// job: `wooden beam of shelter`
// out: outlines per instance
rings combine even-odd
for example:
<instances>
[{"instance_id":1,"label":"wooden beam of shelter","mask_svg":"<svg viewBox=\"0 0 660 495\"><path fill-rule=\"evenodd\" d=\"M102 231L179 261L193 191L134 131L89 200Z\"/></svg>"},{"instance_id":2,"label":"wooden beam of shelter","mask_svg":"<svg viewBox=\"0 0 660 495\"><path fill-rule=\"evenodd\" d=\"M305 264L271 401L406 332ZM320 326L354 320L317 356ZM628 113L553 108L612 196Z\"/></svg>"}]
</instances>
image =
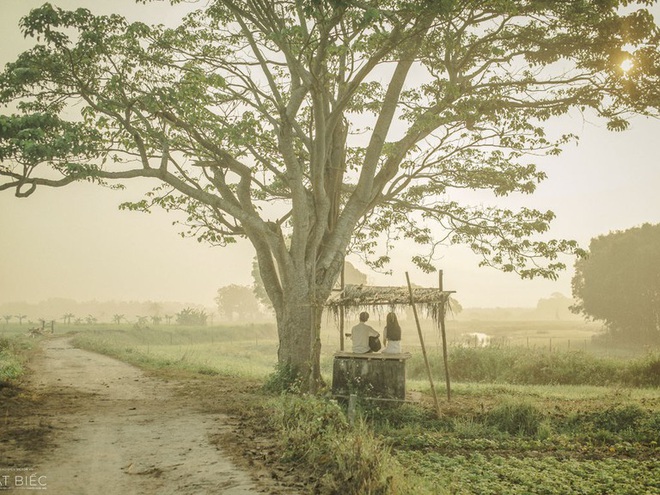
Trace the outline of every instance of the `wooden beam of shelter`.
<instances>
[{"instance_id":1,"label":"wooden beam of shelter","mask_svg":"<svg viewBox=\"0 0 660 495\"><path fill-rule=\"evenodd\" d=\"M346 285L342 291L336 292L331 296L326 304L329 308L338 307L397 306L408 306L410 303L410 296L407 287L385 286ZM415 300L418 304L446 304L450 295L456 291L446 291L433 288L424 288L416 287L412 289Z\"/></svg>"}]
</instances>

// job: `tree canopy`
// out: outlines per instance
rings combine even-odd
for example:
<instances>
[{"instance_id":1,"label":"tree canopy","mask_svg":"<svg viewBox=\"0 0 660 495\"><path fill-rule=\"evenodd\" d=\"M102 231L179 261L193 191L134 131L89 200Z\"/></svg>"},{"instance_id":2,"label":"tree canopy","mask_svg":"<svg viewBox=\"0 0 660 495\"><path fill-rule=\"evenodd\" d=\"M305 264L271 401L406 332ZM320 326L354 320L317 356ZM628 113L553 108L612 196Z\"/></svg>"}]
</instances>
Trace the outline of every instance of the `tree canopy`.
<instances>
[{"instance_id":1,"label":"tree canopy","mask_svg":"<svg viewBox=\"0 0 660 495\"><path fill-rule=\"evenodd\" d=\"M0 121L0 188L26 197L42 186L64 186L80 179L108 186L141 176L158 182L146 198L122 206L143 211L156 207L184 213L187 234L220 246L245 236L254 245L266 293L273 304L280 332L280 360L318 373L320 311L338 276L347 251L359 252L375 267L384 267L397 240L412 239L424 248L411 260L425 270L433 270L432 258L444 243L467 243L485 264L526 277L554 277L563 266L557 255L579 251L574 241L546 239L553 212L466 204L459 201L461 190L487 190L498 196L533 192L546 175L534 165L534 156L558 153L573 135L547 135L547 122L574 109L602 117L611 130L625 130L630 114L658 114L658 29L646 7L653 1L439 0L214 0L187 16L176 29L129 22L119 16L94 16L87 10L65 11L45 3L21 21L23 32L39 41L0 74L0 102L18 108Z\"/></svg>"},{"instance_id":2,"label":"tree canopy","mask_svg":"<svg viewBox=\"0 0 660 495\"><path fill-rule=\"evenodd\" d=\"M259 319L261 315L258 301L252 288L251 287L232 284L218 289L215 299L218 308L218 312L230 321L233 321L235 316L240 320L252 320Z\"/></svg>"},{"instance_id":3,"label":"tree canopy","mask_svg":"<svg viewBox=\"0 0 660 495\"><path fill-rule=\"evenodd\" d=\"M576 262L575 267L576 272L572 282L574 296L578 302L573 309L588 317L605 322L609 329L629 342L647 343L660 341L660 225L645 224L640 227L615 232L592 239L587 257Z\"/></svg>"}]
</instances>

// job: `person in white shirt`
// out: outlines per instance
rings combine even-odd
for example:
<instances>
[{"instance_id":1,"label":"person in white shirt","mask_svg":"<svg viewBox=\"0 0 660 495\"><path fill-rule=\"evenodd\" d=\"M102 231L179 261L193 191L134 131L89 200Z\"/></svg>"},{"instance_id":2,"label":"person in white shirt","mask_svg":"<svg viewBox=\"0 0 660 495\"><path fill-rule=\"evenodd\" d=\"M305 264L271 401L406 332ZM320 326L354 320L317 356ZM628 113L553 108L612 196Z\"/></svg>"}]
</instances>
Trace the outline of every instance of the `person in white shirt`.
<instances>
[{"instance_id":1,"label":"person in white shirt","mask_svg":"<svg viewBox=\"0 0 660 495\"><path fill-rule=\"evenodd\" d=\"M366 324L369 318L369 313L363 312L359 315L360 322L352 328L351 334L352 340L352 349L353 353L367 353L372 352L369 345L369 337L379 337L380 335L374 328Z\"/></svg>"}]
</instances>

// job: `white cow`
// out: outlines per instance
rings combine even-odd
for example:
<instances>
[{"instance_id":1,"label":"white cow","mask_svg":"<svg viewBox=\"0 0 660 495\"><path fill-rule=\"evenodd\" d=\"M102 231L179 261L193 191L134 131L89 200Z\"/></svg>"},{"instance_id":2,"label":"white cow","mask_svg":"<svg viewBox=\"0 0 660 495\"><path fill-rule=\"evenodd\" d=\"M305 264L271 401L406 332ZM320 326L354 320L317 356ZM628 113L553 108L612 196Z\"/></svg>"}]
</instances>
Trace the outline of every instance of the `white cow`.
<instances>
[{"instance_id":1,"label":"white cow","mask_svg":"<svg viewBox=\"0 0 660 495\"><path fill-rule=\"evenodd\" d=\"M467 345L477 347L488 347L491 343L491 338L488 334L477 332L470 333L466 333L462 334Z\"/></svg>"}]
</instances>

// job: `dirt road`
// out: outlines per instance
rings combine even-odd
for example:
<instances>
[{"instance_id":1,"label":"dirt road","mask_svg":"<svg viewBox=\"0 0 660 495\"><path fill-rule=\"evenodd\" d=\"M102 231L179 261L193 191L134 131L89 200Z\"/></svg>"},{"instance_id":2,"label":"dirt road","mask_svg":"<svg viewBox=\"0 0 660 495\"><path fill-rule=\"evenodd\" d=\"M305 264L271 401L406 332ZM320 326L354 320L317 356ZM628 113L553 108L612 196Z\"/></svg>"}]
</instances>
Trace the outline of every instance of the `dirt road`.
<instances>
[{"instance_id":1,"label":"dirt road","mask_svg":"<svg viewBox=\"0 0 660 495\"><path fill-rule=\"evenodd\" d=\"M44 429L44 422L52 433L32 438L30 447L15 442L13 456L7 454L7 460L0 457L0 489L7 487L41 489L56 495L100 494L216 494L237 495L262 493L248 473L239 469L228 457L209 441L210 436L227 433L227 418L223 415L201 410L178 389L184 385L175 381L168 382L148 376L135 367L101 355L73 348L67 339L43 341L43 355L35 362L31 388L36 396L50 397L45 402L46 411L37 411L27 422L26 433ZM39 450L39 456L22 456L33 463L29 466L22 466L20 448ZM7 407L5 423L15 419ZM42 438L46 446L35 445Z\"/></svg>"}]
</instances>

